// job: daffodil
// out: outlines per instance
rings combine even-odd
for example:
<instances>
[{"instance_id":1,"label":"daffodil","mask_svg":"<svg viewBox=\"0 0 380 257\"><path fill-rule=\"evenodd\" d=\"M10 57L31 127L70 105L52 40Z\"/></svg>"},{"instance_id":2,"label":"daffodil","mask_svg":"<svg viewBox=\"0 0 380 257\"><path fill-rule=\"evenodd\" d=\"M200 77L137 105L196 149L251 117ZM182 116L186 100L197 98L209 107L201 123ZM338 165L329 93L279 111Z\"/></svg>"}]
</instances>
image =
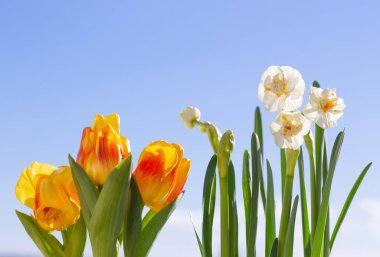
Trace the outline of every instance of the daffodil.
<instances>
[{"instance_id":1,"label":"daffodil","mask_svg":"<svg viewBox=\"0 0 380 257\"><path fill-rule=\"evenodd\" d=\"M200 111L198 108L192 107L186 107L186 109L181 112L180 115L181 119L183 122L186 128L191 129L196 125L196 122L199 122L200 118Z\"/></svg>"},{"instance_id":2,"label":"daffodil","mask_svg":"<svg viewBox=\"0 0 380 257\"><path fill-rule=\"evenodd\" d=\"M342 98L336 97L336 89L324 89L315 87L311 87L311 91L309 97L309 101L306 105L303 111L305 117L314 122L320 127L325 129L337 126L337 120L343 116L343 112L345 108L345 105Z\"/></svg>"},{"instance_id":3,"label":"daffodil","mask_svg":"<svg viewBox=\"0 0 380 257\"><path fill-rule=\"evenodd\" d=\"M146 205L155 211L159 211L175 199L183 190L190 168L191 161L183 157L183 150L181 146L177 144L171 144L164 141L157 141L148 145L142 152L139 159L137 167L134 173L142 198L145 204Z\"/></svg>"},{"instance_id":4,"label":"daffodil","mask_svg":"<svg viewBox=\"0 0 380 257\"><path fill-rule=\"evenodd\" d=\"M261 80L259 84L258 91L259 100L263 103L264 107L270 112L289 111L293 111L301 106L305 89L305 83L299 71L291 67L287 66L271 66L266 70L265 70L261 77Z\"/></svg>"},{"instance_id":5,"label":"daffodil","mask_svg":"<svg viewBox=\"0 0 380 257\"><path fill-rule=\"evenodd\" d=\"M279 148L299 149L304 141L304 136L308 134L310 130L310 125L311 127L310 121L305 118L299 111L287 112L283 111L277 116L270 126L270 132L274 135L275 139L275 143Z\"/></svg>"},{"instance_id":6,"label":"daffodil","mask_svg":"<svg viewBox=\"0 0 380 257\"><path fill-rule=\"evenodd\" d=\"M96 185L103 185L105 182L108 176L118 163L119 163L130 155L130 148L128 139L121 135L119 129L119 115L114 114L104 117L98 114L94 118L92 127L86 127L83 132L80 148L77 157L77 161L87 173L94 183Z\"/></svg>"},{"instance_id":7,"label":"daffodil","mask_svg":"<svg viewBox=\"0 0 380 257\"><path fill-rule=\"evenodd\" d=\"M64 166L56 167L52 165L33 162L30 167L24 170L20 177L15 190L17 198L25 205L32 209L37 222L43 230L51 231L56 230L60 231L65 229L69 226L75 224L80 216L80 212L81 208L76 189L69 166Z\"/></svg>"}]
</instances>

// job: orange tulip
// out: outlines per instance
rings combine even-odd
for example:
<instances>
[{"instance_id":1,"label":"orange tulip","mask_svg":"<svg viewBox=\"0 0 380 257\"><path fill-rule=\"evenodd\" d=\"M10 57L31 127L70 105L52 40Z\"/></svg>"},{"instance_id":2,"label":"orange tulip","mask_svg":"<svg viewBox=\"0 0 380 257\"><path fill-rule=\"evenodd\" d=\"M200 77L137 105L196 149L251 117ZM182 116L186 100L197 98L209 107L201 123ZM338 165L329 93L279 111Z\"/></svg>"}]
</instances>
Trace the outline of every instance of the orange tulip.
<instances>
[{"instance_id":1,"label":"orange tulip","mask_svg":"<svg viewBox=\"0 0 380 257\"><path fill-rule=\"evenodd\" d=\"M66 166L57 167L47 164L42 164L35 162L30 165L30 167L26 168L20 177L15 189L17 198L25 205L33 209L36 220L40 227L48 231L58 230L61 231L65 229L69 226L75 224L80 216L80 203L78 197L76 188L71 173L70 167Z\"/></svg>"},{"instance_id":2,"label":"orange tulip","mask_svg":"<svg viewBox=\"0 0 380 257\"><path fill-rule=\"evenodd\" d=\"M177 144L171 144L164 141L157 141L148 145L142 152L139 159L137 168L134 173L142 198L145 204L146 205L155 211L159 211L173 201L183 190L184 185L187 179L191 161L183 157L183 150L181 146Z\"/></svg>"},{"instance_id":3,"label":"orange tulip","mask_svg":"<svg viewBox=\"0 0 380 257\"><path fill-rule=\"evenodd\" d=\"M109 175L118 163L119 163L130 155L130 148L128 139L120 135L119 126L119 117L116 113L105 117L99 114L94 117L94 121L92 127L86 127L83 131L82 139L79 151L77 157L77 161L85 170L95 185L103 185Z\"/></svg>"}]
</instances>

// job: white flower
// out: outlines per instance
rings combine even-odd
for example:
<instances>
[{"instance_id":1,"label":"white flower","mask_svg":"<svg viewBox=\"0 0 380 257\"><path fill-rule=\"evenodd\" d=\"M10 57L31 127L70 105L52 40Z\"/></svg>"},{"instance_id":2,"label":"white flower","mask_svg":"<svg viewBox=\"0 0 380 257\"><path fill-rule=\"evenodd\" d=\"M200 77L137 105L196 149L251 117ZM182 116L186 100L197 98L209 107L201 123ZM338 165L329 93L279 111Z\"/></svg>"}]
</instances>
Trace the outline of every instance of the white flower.
<instances>
[{"instance_id":1,"label":"white flower","mask_svg":"<svg viewBox=\"0 0 380 257\"><path fill-rule=\"evenodd\" d=\"M181 118L184 124L188 129L191 129L196 125L194 124L200 120L200 110L194 107L186 107L186 109L181 112L180 115Z\"/></svg>"},{"instance_id":2,"label":"white flower","mask_svg":"<svg viewBox=\"0 0 380 257\"><path fill-rule=\"evenodd\" d=\"M295 110L301 106L305 89L305 83L300 73L295 69L291 67L287 66L270 66L262 75L261 80L259 84L258 93L259 99L263 104L266 109L270 112L277 112L282 110L287 111L291 111Z\"/></svg>"},{"instance_id":3,"label":"white flower","mask_svg":"<svg viewBox=\"0 0 380 257\"><path fill-rule=\"evenodd\" d=\"M343 110L345 109L345 105L342 98L337 98L335 89L323 89L315 87L311 87L311 91L309 97L309 101L306 105L303 112L306 118L314 122L322 128L329 128L337 126L337 121L343 114Z\"/></svg>"},{"instance_id":4,"label":"white flower","mask_svg":"<svg viewBox=\"0 0 380 257\"><path fill-rule=\"evenodd\" d=\"M270 126L270 132L274 135L275 139L275 143L278 147L283 148L297 149L303 144L304 140L304 136L308 134L310 130L311 123L298 111L290 112L283 111L277 116Z\"/></svg>"}]
</instances>

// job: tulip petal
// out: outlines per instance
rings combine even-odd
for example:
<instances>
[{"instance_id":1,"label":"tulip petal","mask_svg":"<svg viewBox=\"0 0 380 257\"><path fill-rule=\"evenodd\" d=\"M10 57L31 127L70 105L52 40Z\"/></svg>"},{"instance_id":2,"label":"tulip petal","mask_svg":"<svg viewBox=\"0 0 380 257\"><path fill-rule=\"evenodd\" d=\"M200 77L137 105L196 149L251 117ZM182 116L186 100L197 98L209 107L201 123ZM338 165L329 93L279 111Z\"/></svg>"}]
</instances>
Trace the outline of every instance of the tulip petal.
<instances>
[{"instance_id":1,"label":"tulip petal","mask_svg":"<svg viewBox=\"0 0 380 257\"><path fill-rule=\"evenodd\" d=\"M57 169L55 166L49 164L33 162L29 167L25 168L20 177L16 185L15 190L16 197L18 198L21 203L32 209L34 209L35 194L36 188L37 183L39 178L45 175L50 175L53 171Z\"/></svg>"}]
</instances>

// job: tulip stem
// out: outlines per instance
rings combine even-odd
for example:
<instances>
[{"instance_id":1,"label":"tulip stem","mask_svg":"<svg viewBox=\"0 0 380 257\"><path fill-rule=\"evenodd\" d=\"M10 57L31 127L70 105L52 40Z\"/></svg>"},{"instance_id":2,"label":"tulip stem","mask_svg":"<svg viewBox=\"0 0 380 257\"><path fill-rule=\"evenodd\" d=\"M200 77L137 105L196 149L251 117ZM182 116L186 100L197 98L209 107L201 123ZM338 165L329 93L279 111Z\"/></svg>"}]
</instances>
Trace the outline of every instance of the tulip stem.
<instances>
[{"instance_id":1,"label":"tulip stem","mask_svg":"<svg viewBox=\"0 0 380 257\"><path fill-rule=\"evenodd\" d=\"M228 182L227 177L223 178L220 178L221 205L221 210L220 208L221 214L221 257L229 257L229 239L228 218L228 212L229 214L228 205Z\"/></svg>"}]
</instances>

